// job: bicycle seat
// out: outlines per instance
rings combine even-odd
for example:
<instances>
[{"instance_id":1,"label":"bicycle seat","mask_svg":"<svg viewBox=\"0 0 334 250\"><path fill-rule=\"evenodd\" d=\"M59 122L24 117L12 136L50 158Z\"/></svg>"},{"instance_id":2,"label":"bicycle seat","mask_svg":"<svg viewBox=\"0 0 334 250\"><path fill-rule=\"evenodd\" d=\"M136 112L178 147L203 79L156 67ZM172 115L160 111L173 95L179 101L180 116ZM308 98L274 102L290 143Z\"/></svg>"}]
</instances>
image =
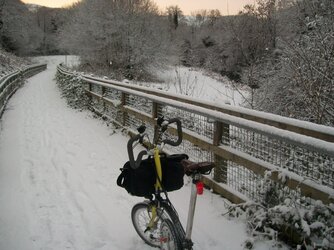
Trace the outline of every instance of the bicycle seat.
<instances>
[{"instance_id":1,"label":"bicycle seat","mask_svg":"<svg viewBox=\"0 0 334 250\"><path fill-rule=\"evenodd\" d=\"M185 174L188 176L198 173L205 175L209 174L211 171L215 166L216 165L212 162L200 162L198 163L190 161L190 160L185 159L181 161L181 163L184 168Z\"/></svg>"}]
</instances>

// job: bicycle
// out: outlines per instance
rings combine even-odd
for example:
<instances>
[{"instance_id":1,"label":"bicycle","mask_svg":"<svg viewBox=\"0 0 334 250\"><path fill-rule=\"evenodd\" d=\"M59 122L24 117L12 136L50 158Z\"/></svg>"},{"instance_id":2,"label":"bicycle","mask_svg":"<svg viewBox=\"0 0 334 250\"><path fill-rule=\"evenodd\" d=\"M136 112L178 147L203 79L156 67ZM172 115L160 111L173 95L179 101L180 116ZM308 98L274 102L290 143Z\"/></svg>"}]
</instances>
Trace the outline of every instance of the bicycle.
<instances>
[{"instance_id":1,"label":"bicycle","mask_svg":"<svg viewBox=\"0 0 334 250\"><path fill-rule=\"evenodd\" d=\"M133 206L131 213L131 217L134 228L140 237L149 245L153 247L159 247L164 250L171 250L192 249L193 243L191 239L197 195L203 193L203 188L202 175L208 175L214 166L212 162L206 162L196 163L189 160L187 155L182 154L166 156L162 151L165 144L176 146L180 145L182 141L182 130L181 121L177 118L167 120L162 117L157 119L157 129L152 143L150 143L149 136L145 133L146 127L142 125L137 129L139 133L129 140L127 146L129 160L123 169L122 173L118 179L116 184L125 188L123 170L130 170L129 165L133 171L140 168L148 162L154 161L155 171L154 170L155 178L154 188L144 191L131 190L131 188L127 189L129 193L139 196L143 196L148 199ZM191 198L190 199L186 230L183 228L176 210L170 201L167 192L179 189L183 186L183 179L184 173L192 178ZM177 178L182 178L182 186L179 182L177 185L168 183L168 179L164 177L163 172L168 173L166 169L173 168L170 166L177 166L175 173L181 170L182 174ZM177 131L177 140L162 139L163 135L172 123L176 123ZM143 145L145 136L148 140L149 144L149 148L138 153L137 159L134 158L133 148L139 143ZM142 161L143 155L149 155L148 159ZM166 163L172 162L168 167L164 167ZM150 171L151 167L146 170Z\"/></svg>"}]
</instances>

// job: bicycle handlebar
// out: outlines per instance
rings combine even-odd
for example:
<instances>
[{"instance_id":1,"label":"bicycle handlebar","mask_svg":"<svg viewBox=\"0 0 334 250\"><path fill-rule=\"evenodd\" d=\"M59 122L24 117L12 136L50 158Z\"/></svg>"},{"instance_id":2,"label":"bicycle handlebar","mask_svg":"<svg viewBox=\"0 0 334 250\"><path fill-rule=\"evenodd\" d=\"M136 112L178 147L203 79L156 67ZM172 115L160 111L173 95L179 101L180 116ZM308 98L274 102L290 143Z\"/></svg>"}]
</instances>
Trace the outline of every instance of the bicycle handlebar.
<instances>
[{"instance_id":1,"label":"bicycle handlebar","mask_svg":"<svg viewBox=\"0 0 334 250\"><path fill-rule=\"evenodd\" d=\"M129 139L128 143L127 144L127 149L131 168L135 169L139 167L142 160L143 156L148 154L147 150L144 150L140 151L138 155L136 161L135 159L133 151L133 144L138 141L138 142L142 143L143 140L146 134L144 133L145 129L141 130L140 129L140 133ZM182 140L182 126L181 122L179 118L174 118L167 120L162 119L164 118L159 118L158 121L158 126L161 127L161 131L162 133L166 131L169 125L173 123L176 123L177 127L177 135L178 137L176 141L166 139L161 142L173 146L177 146L181 144Z\"/></svg>"},{"instance_id":2,"label":"bicycle handlebar","mask_svg":"<svg viewBox=\"0 0 334 250\"><path fill-rule=\"evenodd\" d=\"M135 161L133 150L133 146L134 142L139 141L139 142L142 141L145 135L146 134L138 134L131 138L130 138L127 144L127 148L130 164L131 168L135 169L139 167L142 160L142 157L147 154L147 150L143 150L140 152L139 153L136 160Z\"/></svg>"}]
</instances>

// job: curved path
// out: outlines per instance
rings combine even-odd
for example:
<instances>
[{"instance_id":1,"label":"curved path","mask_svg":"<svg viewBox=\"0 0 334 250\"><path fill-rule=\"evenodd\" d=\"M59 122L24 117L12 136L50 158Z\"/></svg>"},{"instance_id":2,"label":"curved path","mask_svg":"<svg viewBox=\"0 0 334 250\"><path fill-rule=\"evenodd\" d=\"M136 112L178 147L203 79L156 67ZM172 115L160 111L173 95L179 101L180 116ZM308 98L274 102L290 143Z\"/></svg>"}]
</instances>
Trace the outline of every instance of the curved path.
<instances>
[{"instance_id":1,"label":"curved path","mask_svg":"<svg viewBox=\"0 0 334 250\"><path fill-rule=\"evenodd\" d=\"M132 227L130 213L132 205L142 199L130 196L115 184L120 168L127 159L126 148L127 138L85 112L81 112L68 108L62 98L54 80L57 64L64 58L60 57L39 58L48 62L47 70L31 78L27 82L11 99L0 123L0 250L7 250L56 250L75 249L80 250L111 249L151 249L140 240ZM244 225L226 219L222 215L225 211L223 199L207 191L199 198L193 234L196 249L243 249L242 244L247 237ZM181 219L185 222L189 192L189 184L180 190L169 195L179 211Z\"/></svg>"}]
</instances>

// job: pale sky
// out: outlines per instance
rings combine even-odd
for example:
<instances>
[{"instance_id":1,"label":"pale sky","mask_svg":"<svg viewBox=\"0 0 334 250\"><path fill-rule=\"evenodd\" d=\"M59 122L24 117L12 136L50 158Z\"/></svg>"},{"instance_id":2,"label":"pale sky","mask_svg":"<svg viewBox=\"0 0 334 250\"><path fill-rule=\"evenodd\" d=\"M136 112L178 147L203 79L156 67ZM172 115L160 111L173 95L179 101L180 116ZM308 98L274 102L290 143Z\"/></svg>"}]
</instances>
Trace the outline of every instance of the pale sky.
<instances>
[{"instance_id":1,"label":"pale sky","mask_svg":"<svg viewBox=\"0 0 334 250\"><path fill-rule=\"evenodd\" d=\"M243 6L247 4L254 4L255 0L153 0L158 5L161 10L165 10L166 7L172 5L178 5L185 14L189 14L194 11L204 9L219 9L223 15L230 14L236 14L240 10L242 10ZM76 2L79 0L22 0L23 2L28 3L33 3L38 4L43 6L54 7L61 7L69 5L74 2Z\"/></svg>"}]
</instances>

